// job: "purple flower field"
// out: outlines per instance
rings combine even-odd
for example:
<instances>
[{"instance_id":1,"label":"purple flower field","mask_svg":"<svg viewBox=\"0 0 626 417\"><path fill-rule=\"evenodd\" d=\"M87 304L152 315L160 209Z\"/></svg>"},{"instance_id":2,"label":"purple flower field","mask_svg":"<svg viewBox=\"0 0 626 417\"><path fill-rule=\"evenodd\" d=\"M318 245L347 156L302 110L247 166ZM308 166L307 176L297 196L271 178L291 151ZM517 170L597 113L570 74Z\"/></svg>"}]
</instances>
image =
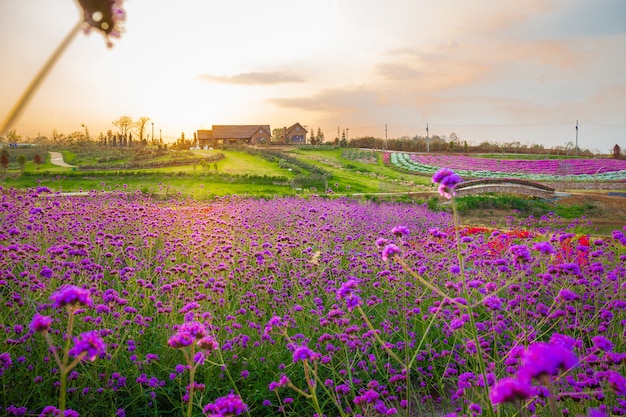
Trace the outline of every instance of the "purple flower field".
<instances>
[{"instance_id":1,"label":"purple flower field","mask_svg":"<svg viewBox=\"0 0 626 417\"><path fill-rule=\"evenodd\" d=\"M446 166L456 171L461 170L470 170L512 173L539 174L564 175L579 175L584 174L593 175L600 172L626 171L626 160L612 159L580 159L558 160L538 160L504 159L474 158L461 155L441 155L412 155L413 159L427 165L440 166Z\"/></svg>"},{"instance_id":2,"label":"purple flower field","mask_svg":"<svg viewBox=\"0 0 626 417\"><path fill-rule=\"evenodd\" d=\"M532 218L508 231L454 226L451 215L428 211L425 206L322 198L258 200L226 197L208 203L189 200L154 201L140 194L92 192L88 197L63 197L42 188L28 191L2 190L0 244L0 381L0 415L57 415L106 416L248 415L252 416L511 415L553 415L592 416L626 415L626 230L615 230L611 236L576 235L554 215L541 219L541 227Z\"/></svg>"}]
</instances>

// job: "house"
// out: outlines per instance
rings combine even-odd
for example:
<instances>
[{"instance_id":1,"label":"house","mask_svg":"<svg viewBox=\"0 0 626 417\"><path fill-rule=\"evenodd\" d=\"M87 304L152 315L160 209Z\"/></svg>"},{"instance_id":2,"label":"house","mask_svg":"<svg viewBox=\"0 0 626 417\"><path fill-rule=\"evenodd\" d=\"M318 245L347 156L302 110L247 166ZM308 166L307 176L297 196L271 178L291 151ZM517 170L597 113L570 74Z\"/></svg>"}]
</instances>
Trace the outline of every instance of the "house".
<instances>
[{"instance_id":1,"label":"house","mask_svg":"<svg viewBox=\"0 0 626 417\"><path fill-rule=\"evenodd\" d=\"M198 146L202 148L208 146L210 147L222 145L253 144L269 144L271 135L270 125L213 125L211 130L198 130L197 133Z\"/></svg>"},{"instance_id":2,"label":"house","mask_svg":"<svg viewBox=\"0 0 626 417\"><path fill-rule=\"evenodd\" d=\"M284 141L284 143L291 144L306 144L306 137L307 131L300 123L296 123L285 130L285 134L280 136Z\"/></svg>"}]
</instances>

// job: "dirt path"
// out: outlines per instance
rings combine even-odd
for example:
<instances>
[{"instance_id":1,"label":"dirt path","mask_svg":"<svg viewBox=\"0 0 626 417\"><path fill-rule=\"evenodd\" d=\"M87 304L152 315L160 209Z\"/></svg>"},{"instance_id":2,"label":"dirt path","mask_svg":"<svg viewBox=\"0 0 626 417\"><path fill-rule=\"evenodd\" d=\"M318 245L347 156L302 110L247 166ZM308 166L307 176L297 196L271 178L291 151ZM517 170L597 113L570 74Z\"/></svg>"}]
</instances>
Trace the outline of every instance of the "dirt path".
<instances>
[{"instance_id":1,"label":"dirt path","mask_svg":"<svg viewBox=\"0 0 626 417\"><path fill-rule=\"evenodd\" d=\"M50 156L52 165L55 165L63 167L67 167L71 168L76 166L68 164L64 161L63 156L60 152L57 152L49 151Z\"/></svg>"}]
</instances>

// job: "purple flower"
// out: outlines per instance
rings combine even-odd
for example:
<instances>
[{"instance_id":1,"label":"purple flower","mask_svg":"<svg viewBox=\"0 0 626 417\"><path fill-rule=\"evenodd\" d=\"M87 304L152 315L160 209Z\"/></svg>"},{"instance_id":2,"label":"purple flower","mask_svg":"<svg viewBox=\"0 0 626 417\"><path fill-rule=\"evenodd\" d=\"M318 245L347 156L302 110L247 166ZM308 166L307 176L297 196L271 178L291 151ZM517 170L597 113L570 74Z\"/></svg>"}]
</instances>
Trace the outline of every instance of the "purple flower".
<instances>
[{"instance_id":1,"label":"purple flower","mask_svg":"<svg viewBox=\"0 0 626 417\"><path fill-rule=\"evenodd\" d=\"M455 188L462 180L460 177L451 170L446 168L442 168L434 174L432 178L432 183L439 184L438 191L440 195L450 200L456 194L454 190Z\"/></svg>"},{"instance_id":2,"label":"purple flower","mask_svg":"<svg viewBox=\"0 0 626 417\"><path fill-rule=\"evenodd\" d=\"M592 338L592 342L595 347L600 350L608 352L612 351L612 350L614 346L612 342L605 337L600 335L599 335Z\"/></svg>"},{"instance_id":3,"label":"purple flower","mask_svg":"<svg viewBox=\"0 0 626 417\"><path fill-rule=\"evenodd\" d=\"M382 259L385 263L386 262L392 257L396 255L401 253L400 248L394 244L387 244L384 248L382 252Z\"/></svg>"},{"instance_id":4,"label":"purple flower","mask_svg":"<svg viewBox=\"0 0 626 417\"><path fill-rule=\"evenodd\" d=\"M626 378L619 373L612 370L606 372L608 382L610 387L616 395L626 397Z\"/></svg>"},{"instance_id":5,"label":"purple flower","mask_svg":"<svg viewBox=\"0 0 626 417\"><path fill-rule=\"evenodd\" d=\"M55 292L50 298L53 303L53 308L61 308L67 306L87 306L89 307L93 305L89 290L83 289L79 287L71 285L63 287Z\"/></svg>"},{"instance_id":6,"label":"purple flower","mask_svg":"<svg viewBox=\"0 0 626 417\"><path fill-rule=\"evenodd\" d=\"M173 348L180 348L184 347L189 346L194 342L194 338L191 334L187 333L177 333L168 339L168 345Z\"/></svg>"},{"instance_id":7,"label":"purple flower","mask_svg":"<svg viewBox=\"0 0 626 417\"><path fill-rule=\"evenodd\" d=\"M497 382L490 392L490 399L493 405L508 402L514 403L515 402L526 399L533 395L531 386L527 381L514 378L505 378Z\"/></svg>"},{"instance_id":8,"label":"purple flower","mask_svg":"<svg viewBox=\"0 0 626 417\"><path fill-rule=\"evenodd\" d=\"M523 263L532 261L532 257L528 248L526 245L512 245L509 250L513 255L514 260L519 263Z\"/></svg>"},{"instance_id":9,"label":"purple flower","mask_svg":"<svg viewBox=\"0 0 626 417\"><path fill-rule=\"evenodd\" d=\"M410 233L409 229L405 226L401 226L399 225L395 227L391 231L395 236L400 237L404 235L409 235Z\"/></svg>"},{"instance_id":10,"label":"purple flower","mask_svg":"<svg viewBox=\"0 0 626 417\"><path fill-rule=\"evenodd\" d=\"M575 366L578 362L577 358L571 350L561 344L553 343L536 342L530 345L522 354L522 364L517 375L522 379L529 380L533 378L538 378L544 375L555 375L560 369L569 369Z\"/></svg>"},{"instance_id":11,"label":"purple flower","mask_svg":"<svg viewBox=\"0 0 626 417\"><path fill-rule=\"evenodd\" d=\"M39 333L43 333L49 331L50 328L53 322L52 318L48 316L43 316L36 313L34 316L30 326L33 331Z\"/></svg>"},{"instance_id":12,"label":"purple flower","mask_svg":"<svg viewBox=\"0 0 626 417\"><path fill-rule=\"evenodd\" d=\"M336 298L337 300L341 300L349 296L353 293L353 290L357 288L358 284L358 282L354 279L349 279L348 281L343 284L342 285L336 292Z\"/></svg>"},{"instance_id":13,"label":"purple flower","mask_svg":"<svg viewBox=\"0 0 626 417\"><path fill-rule=\"evenodd\" d=\"M297 347L294 351L293 356L293 361L295 362L309 360L314 360L318 359L320 355L316 353L310 349L305 345Z\"/></svg>"},{"instance_id":14,"label":"purple flower","mask_svg":"<svg viewBox=\"0 0 626 417\"><path fill-rule=\"evenodd\" d=\"M210 417L215 417L236 416L246 412L247 406L238 395L232 394L226 395L228 396L218 398L214 403L208 404L203 409L204 414Z\"/></svg>"},{"instance_id":15,"label":"purple flower","mask_svg":"<svg viewBox=\"0 0 626 417\"><path fill-rule=\"evenodd\" d=\"M541 253L547 255L554 254L557 252L556 251L552 245L548 242L537 242L533 244L533 250L539 251Z\"/></svg>"},{"instance_id":16,"label":"purple flower","mask_svg":"<svg viewBox=\"0 0 626 417\"><path fill-rule=\"evenodd\" d=\"M198 340L197 344L198 348L205 351L210 352L219 348L219 344L210 336L204 336L204 337Z\"/></svg>"},{"instance_id":17,"label":"purple flower","mask_svg":"<svg viewBox=\"0 0 626 417\"><path fill-rule=\"evenodd\" d=\"M97 356L105 351L106 345L99 336L97 331L84 332L78 337L74 337L74 347L67 352L73 356L79 356L84 353L86 353L85 358L93 362Z\"/></svg>"},{"instance_id":18,"label":"purple flower","mask_svg":"<svg viewBox=\"0 0 626 417\"><path fill-rule=\"evenodd\" d=\"M39 417L56 417L60 416L60 410L53 406L46 406L39 415Z\"/></svg>"},{"instance_id":19,"label":"purple flower","mask_svg":"<svg viewBox=\"0 0 626 417\"><path fill-rule=\"evenodd\" d=\"M201 339L202 337L206 336L206 328L201 323L197 322L186 322L181 325L178 329L178 333L187 333L197 339Z\"/></svg>"}]
</instances>

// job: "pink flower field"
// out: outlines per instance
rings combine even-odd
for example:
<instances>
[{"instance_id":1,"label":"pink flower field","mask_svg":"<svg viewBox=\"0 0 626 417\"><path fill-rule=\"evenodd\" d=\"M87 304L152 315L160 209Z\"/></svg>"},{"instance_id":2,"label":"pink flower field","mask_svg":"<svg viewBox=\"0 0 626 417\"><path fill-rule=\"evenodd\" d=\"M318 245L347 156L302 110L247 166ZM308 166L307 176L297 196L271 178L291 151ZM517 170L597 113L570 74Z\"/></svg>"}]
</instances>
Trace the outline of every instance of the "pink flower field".
<instances>
[{"instance_id":1,"label":"pink flower field","mask_svg":"<svg viewBox=\"0 0 626 417\"><path fill-rule=\"evenodd\" d=\"M451 215L429 211L421 205L318 198L258 200L228 197L206 202L187 200L154 201L139 193L107 193L95 190L87 196L63 197L40 187L27 192L3 189L0 195L0 301L0 380L0 416L37 415L128 416L305 416L449 415L465 416L528 415L626 415L626 239L623 228L606 237L576 234L556 216L532 219L506 230L456 226Z\"/></svg>"}]
</instances>

